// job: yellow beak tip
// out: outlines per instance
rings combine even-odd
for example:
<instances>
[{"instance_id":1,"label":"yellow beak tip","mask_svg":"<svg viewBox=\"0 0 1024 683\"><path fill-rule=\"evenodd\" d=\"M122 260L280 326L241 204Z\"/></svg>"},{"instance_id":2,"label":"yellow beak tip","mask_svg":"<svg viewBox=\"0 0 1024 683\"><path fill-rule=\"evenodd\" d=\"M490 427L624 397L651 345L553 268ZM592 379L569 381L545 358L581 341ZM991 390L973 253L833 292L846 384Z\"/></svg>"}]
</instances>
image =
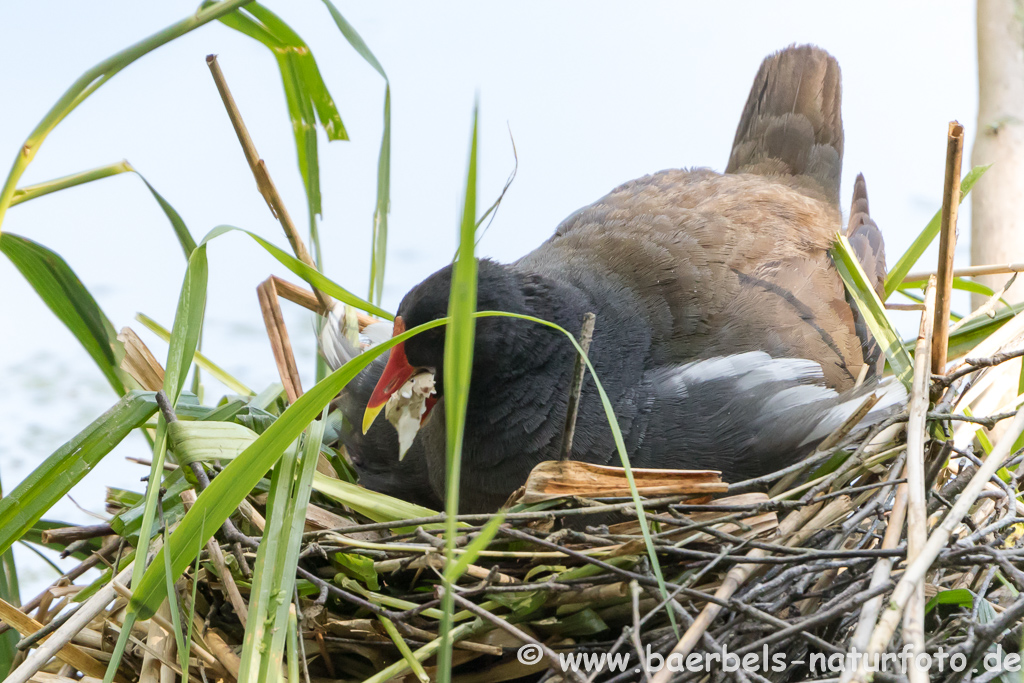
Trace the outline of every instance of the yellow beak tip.
<instances>
[{"instance_id":1,"label":"yellow beak tip","mask_svg":"<svg viewBox=\"0 0 1024 683\"><path fill-rule=\"evenodd\" d=\"M365 435L384 406L373 407L367 406L364 413L362 428L363 435Z\"/></svg>"}]
</instances>

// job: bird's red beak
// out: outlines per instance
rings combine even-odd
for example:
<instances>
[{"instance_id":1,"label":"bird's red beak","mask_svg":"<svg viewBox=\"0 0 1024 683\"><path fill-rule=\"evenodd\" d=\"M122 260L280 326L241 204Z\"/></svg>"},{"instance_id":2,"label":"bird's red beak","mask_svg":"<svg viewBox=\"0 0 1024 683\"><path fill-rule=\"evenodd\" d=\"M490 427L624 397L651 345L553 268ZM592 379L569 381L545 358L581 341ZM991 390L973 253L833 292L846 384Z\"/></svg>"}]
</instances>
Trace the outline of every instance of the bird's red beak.
<instances>
[{"instance_id":1,"label":"bird's red beak","mask_svg":"<svg viewBox=\"0 0 1024 683\"><path fill-rule=\"evenodd\" d=\"M404 343L399 343L391 349L389 360L369 400L365 410L362 428L365 435L376 417L385 406L392 394L400 388L412 377L416 370L408 361L404 347ZM405 332L405 325L403 320L400 316L395 319L392 336L396 336Z\"/></svg>"}]
</instances>

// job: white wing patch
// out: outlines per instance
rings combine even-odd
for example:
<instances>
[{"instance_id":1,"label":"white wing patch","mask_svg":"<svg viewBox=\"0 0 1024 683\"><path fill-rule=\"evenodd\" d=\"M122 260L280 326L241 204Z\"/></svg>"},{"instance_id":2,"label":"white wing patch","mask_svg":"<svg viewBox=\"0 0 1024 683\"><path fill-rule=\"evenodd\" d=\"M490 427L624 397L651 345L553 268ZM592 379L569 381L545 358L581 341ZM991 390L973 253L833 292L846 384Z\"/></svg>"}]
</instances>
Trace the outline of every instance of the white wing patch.
<instances>
[{"instance_id":1,"label":"white wing patch","mask_svg":"<svg viewBox=\"0 0 1024 683\"><path fill-rule=\"evenodd\" d=\"M793 381L805 382L816 381L823 382L823 374L820 365L810 360L795 358L773 358L763 351L753 351L740 354L712 358L688 363L672 370L682 382L692 385L715 380L737 378L737 389L748 390L768 382Z\"/></svg>"}]
</instances>

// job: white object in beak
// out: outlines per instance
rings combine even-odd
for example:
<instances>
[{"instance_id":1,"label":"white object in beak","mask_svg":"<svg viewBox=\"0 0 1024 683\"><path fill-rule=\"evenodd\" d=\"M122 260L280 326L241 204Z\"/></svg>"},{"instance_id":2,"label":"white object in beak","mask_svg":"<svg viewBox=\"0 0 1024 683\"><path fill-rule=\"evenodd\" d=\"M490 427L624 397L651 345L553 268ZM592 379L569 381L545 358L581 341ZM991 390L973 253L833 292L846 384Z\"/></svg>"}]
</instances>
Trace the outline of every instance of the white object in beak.
<instances>
[{"instance_id":1,"label":"white object in beak","mask_svg":"<svg viewBox=\"0 0 1024 683\"><path fill-rule=\"evenodd\" d=\"M395 427L399 438L399 460L403 459L412 444L420 426L422 418L426 411L426 399L434 394L434 375L428 371L423 371L413 376L397 391L390 397L385 408L386 419Z\"/></svg>"}]
</instances>

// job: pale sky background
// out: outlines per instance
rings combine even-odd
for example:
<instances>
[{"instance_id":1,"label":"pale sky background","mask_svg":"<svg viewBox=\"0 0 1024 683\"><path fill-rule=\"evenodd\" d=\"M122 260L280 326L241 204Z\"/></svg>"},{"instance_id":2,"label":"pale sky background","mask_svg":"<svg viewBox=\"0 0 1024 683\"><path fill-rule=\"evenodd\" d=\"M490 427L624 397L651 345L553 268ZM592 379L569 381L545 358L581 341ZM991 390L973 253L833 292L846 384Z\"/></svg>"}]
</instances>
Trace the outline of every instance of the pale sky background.
<instances>
[{"instance_id":1,"label":"pale sky background","mask_svg":"<svg viewBox=\"0 0 1024 683\"><path fill-rule=\"evenodd\" d=\"M462 196L473 102L481 101L481 205L496 197L514 164L508 129L518 149L519 172L479 252L507 262L538 246L564 217L626 180L666 168L692 165L724 169L740 111L762 57L793 42L814 42L836 55L843 70L845 132L844 205L858 171L866 174L873 216L883 229L891 265L941 204L947 123L956 118L966 125L968 152L976 131L977 88L974 6L961 0L905 3L733 2L635 2L487 3L337 2L388 72L392 86L392 206L385 307L394 310L406 290L451 259ZM305 225L305 205L277 64L264 46L214 22L150 54L107 83L52 132L22 181L23 186L127 158L183 216L196 239L223 222L246 227L285 247L287 242L258 194L203 59L216 52L251 134L297 223ZM167 348L132 320L140 310L169 327L186 263L166 220L138 177L121 175L10 209L2 228L41 242L64 256L117 327L132 324L161 359ZM8 492L42 460L113 404L115 397L90 359L5 258L0 260L0 475ZM138 3L125 0L99 3L54 2L6 3L0 11L4 95L0 109L0 168L5 172L25 137L69 85L89 66L195 11L193 2ZM324 217L321 225L327 274L362 296L366 291L384 82L346 43L320 1L266 3L309 42L353 140L319 144ZM258 391L277 378L254 291L259 281L287 272L246 237L231 234L211 244L205 352ZM123 459L151 455L142 437L129 438L72 492L83 509L102 515L105 485L140 488L145 469ZM285 312L307 389L311 385L314 352L311 316L286 303ZM19 548L26 600L54 577ZM48 516L82 523L90 517L66 500ZM966 263L969 210L960 214L959 263ZM216 400L223 388L209 383L206 398ZM932 252L918 267L935 264Z\"/></svg>"}]
</instances>

